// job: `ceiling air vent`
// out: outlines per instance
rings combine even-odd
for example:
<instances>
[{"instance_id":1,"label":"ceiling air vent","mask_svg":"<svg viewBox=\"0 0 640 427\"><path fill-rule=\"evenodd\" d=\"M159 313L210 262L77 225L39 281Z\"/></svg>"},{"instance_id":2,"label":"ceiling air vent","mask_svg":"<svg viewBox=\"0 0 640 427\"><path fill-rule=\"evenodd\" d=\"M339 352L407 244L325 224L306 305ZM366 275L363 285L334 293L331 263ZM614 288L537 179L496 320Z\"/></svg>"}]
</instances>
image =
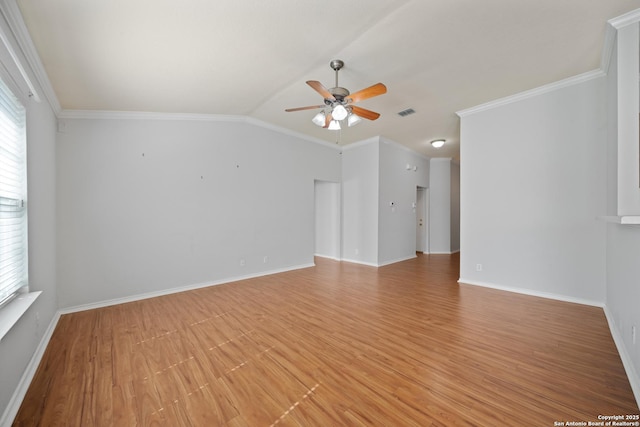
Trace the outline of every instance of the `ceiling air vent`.
<instances>
[{"instance_id":1,"label":"ceiling air vent","mask_svg":"<svg viewBox=\"0 0 640 427\"><path fill-rule=\"evenodd\" d=\"M407 116L415 113L415 110L412 108L408 108L406 109L401 111L397 113L398 115L402 117L406 117Z\"/></svg>"}]
</instances>

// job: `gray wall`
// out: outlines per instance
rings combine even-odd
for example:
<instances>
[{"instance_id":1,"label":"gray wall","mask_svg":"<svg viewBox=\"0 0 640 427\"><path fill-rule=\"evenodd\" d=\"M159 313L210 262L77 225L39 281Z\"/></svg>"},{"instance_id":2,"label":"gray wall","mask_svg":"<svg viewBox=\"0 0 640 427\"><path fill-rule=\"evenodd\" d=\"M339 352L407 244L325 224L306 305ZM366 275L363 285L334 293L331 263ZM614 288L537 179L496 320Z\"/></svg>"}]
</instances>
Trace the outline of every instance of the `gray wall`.
<instances>
[{"instance_id":1,"label":"gray wall","mask_svg":"<svg viewBox=\"0 0 640 427\"><path fill-rule=\"evenodd\" d=\"M605 224L596 218L605 212L606 200L605 158L607 137L605 79L600 77L549 91L543 91L509 103L463 115L461 121L461 281L505 288L597 304L605 303ZM477 271L476 264L482 264L482 271Z\"/></svg>"},{"instance_id":2,"label":"gray wall","mask_svg":"<svg viewBox=\"0 0 640 427\"><path fill-rule=\"evenodd\" d=\"M60 307L65 308L185 287L312 265L315 247L314 180L340 181L340 155L338 150L273 131L249 123L228 121L108 119L66 119L65 132L58 135L58 278Z\"/></svg>"},{"instance_id":3,"label":"gray wall","mask_svg":"<svg viewBox=\"0 0 640 427\"><path fill-rule=\"evenodd\" d=\"M27 383L22 382L23 374L38 351L42 349L41 345L45 336L51 332L48 328L57 313L55 203L56 187L55 140L56 118L33 74L14 39L4 16L0 14L0 27L13 51L17 53L20 60L42 101L36 102L34 97L29 98L26 91L22 93L27 111L27 157L29 253L29 281L30 291L43 291L40 296L0 342L0 424L2 424L9 404L16 395L26 392ZM15 81L23 83L22 77L17 73L14 65L7 61L3 54L3 65ZM0 50L5 49L0 42Z\"/></svg>"}]
</instances>

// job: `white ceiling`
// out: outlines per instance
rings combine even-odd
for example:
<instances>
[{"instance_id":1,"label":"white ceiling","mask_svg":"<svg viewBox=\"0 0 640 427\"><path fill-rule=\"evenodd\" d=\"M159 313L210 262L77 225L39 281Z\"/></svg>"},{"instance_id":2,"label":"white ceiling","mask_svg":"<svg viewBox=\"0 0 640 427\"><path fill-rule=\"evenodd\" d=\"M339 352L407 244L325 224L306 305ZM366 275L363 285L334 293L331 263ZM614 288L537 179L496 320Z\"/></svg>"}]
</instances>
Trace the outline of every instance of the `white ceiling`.
<instances>
[{"instance_id":1,"label":"white ceiling","mask_svg":"<svg viewBox=\"0 0 640 427\"><path fill-rule=\"evenodd\" d=\"M334 72L328 65L333 58L345 61L339 84L353 92L379 82L386 84L389 93L360 102L359 106L381 113L381 118L339 131L341 145L381 135L431 157L459 157L459 121L455 112L599 68L607 20L640 7L640 0L348 0L301 1L297 0L54 0L16 0L62 109L76 109L244 115L335 143L338 132L319 128L310 122L315 111L285 112L285 108L322 104L322 97L305 84L305 80L319 80L328 88L334 86ZM448 144L435 151L427 142L444 137ZM412 107L417 113L401 119L396 112Z\"/></svg>"}]
</instances>

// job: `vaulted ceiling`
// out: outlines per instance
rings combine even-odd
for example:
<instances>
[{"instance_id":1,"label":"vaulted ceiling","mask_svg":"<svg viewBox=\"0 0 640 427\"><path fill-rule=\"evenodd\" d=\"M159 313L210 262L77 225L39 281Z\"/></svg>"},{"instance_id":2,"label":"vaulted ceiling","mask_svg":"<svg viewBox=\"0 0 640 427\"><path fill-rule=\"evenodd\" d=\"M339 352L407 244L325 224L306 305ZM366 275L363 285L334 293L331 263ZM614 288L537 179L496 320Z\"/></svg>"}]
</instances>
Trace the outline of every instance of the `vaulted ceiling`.
<instances>
[{"instance_id":1,"label":"vaulted ceiling","mask_svg":"<svg viewBox=\"0 0 640 427\"><path fill-rule=\"evenodd\" d=\"M607 20L640 7L640 0L394 0L335 0L313 1L287 0L52 0L16 0L61 107L66 110L95 110L244 115L330 142L353 143L379 134L430 157L459 157L459 121L455 112L599 68ZM318 80L328 88L334 86L335 72L328 66L332 59L342 59L346 65L340 72L340 85L353 92L381 81L387 86L389 93L363 101L357 105L381 113L381 118L338 131L323 130L310 122L315 111L285 112L286 108L322 104L322 97L304 83L308 80ZM428 142L440 138L448 140L444 147L436 151ZM415 114L400 118L398 111L414 108Z\"/></svg>"}]
</instances>

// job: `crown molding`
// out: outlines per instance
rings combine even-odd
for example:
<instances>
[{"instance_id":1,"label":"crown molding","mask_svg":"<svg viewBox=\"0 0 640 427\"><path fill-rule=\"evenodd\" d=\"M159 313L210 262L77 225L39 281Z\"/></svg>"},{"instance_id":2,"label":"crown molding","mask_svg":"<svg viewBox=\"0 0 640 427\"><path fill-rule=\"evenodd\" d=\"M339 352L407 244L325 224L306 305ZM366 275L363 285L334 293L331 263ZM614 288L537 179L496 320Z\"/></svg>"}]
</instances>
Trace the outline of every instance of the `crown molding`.
<instances>
[{"instance_id":1,"label":"crown molding","mask_svg":"<svg viewBox=\"0 0 640 427\"><path fill-rule=\"evenodd\" d=\"M58 115L58 119L80 119L113 120L148 120L179 121L197 121L240 122L245 121L244 116L234 115L198 114L184 113L173 113L134 111L100 110L62 110Z\"/></svg>"},{"instance_id":2,"label":"crown molding","mask_svg":"<svg viewBox=\"0 0 640 427\"><path fill-rule=\"evenodd\" d=\"M131 111L91 110L63 110L57 114L59 120L71 119L92 120L149 120L172 121L188 121L240 123L244 123L259 127L328 147L340 151L342 147L336 145L320 139L311 137L295 131L268 123L248 116L236 115L203 114L191 113L174 113Z\"/></svg>"},{"instance_id":3,"label":"crown molding","mask_svg":"<svg viewBox=\"0 0 640 427\"><path fill-rule=\"evenodd\" d=\"M457 115L462 118L473 114L506 105L560 89L568 87L605 76L605 74L601 69L597 69L549 84L530 90L522 92L516 94L482 104L474 107L456 112Z\"/></svg>"},{"instance_id":4,"label":"crown molding","mask_svg":"<svg viewBox=\"0 0 640 427\"><path fill-rule=\"evenodd\" d=\"M375 143L380 142L380 136L376 136L345 145L341 147L342 151L347 151Z\"/></svg>"},{"instance_id":5,"label":"crown molding","mask_svg":"<svg viewBox=\"0 0 640 427\"><path fill-rule=\"evenodd\" d=\"M380 142L389 145L393 146L396 148L409 153L416 156L428 161L432 159L432 158L425 155L397 142L382 136L379 137Z\"/></svg>"},{"instance_id":6,"label":"crown molding","mask_svg":"<svg viewBox=\"0 0 640 427\"><path fill-rule=\"evenodd\" d=\"M606 22L616 29L622 28L626 26L640 22L640 9L636 9L627 13L611 19Z\"/></svg>"},{"instance_id":7,"label":"crown molding","mask_svg":"<svg viewBox=\"0 0 640 427\"><path fill-rule=\"evenodd\" d=\"M608 74L611 63L611 60L615 46L615 42L617 38L617 29L609 22L606 27L605 34L605 38L603 43L603 47L602 51L600 69L606 74Z\"/></svg>"},{"instance_id":8,"label":"crown molding","mask_svg":"<svg viewBox=\"0 0 640 427\"><path fill-rule=\"evenodd\" d=\"M605 74L608 73L611 62L611 58L615 47L615 43L617 36L617 30L627 26L640 22L640 9L634 10L618 17L610 19L607 23L601 59L601 69Z\"/></svg>"},{"instance_id":9,"label":"crown molding","mask_svg":"<svg viewBox=\"0 0 640 427\"><path fill-rule=\"evenodd\" d=\"M263 121L252 117L247 116L243 116L245 122L266 129L271 130L287 135L291 136L331 148L336 150L341 151L343 147L339 146L338 144L329 142L322 139L313 137L284 127L279 126L269 123Z\"/></svg>"},{"instance_id":10,"label":"crown molding","mask_svg":"<svg viewBox=\"0 0 640 427\"><path fill-rule=\"evenodd\" d=\"M22 54L26 60L29 67L48 102L56 115L61 111L61 107L57 97L46 72L22 17L20 10L15 0L2 0L0 3L0 10L6 20ZM34 88L34 95L37 95Z\"/></svg>"}]
</instances>

